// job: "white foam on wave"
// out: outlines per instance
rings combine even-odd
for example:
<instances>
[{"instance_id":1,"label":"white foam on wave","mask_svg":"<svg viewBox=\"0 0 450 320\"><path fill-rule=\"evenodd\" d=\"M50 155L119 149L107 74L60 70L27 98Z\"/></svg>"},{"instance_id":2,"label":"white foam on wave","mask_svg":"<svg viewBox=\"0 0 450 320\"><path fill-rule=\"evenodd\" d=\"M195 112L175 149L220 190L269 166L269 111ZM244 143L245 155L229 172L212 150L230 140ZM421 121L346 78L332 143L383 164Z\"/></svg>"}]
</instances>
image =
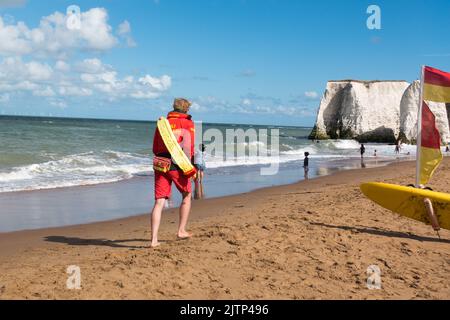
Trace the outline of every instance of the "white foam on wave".
<instances>
[{"instance_id":1,"label":"white foam on wave","mask_svg":"<svg viewBox=\"0 0 450 320\"><path fill-rule=\"evenodd\" d=\"M318 153L318 149L313 145L310 146L304 147L303 148L295 149L287 151L281 152L282 155L301 156L303 156L305 152L309 152L311 156Z\"/></svg>"},{"instance_id":2,"label":"white foam on wave","mask_svg":"<svg viewBox=\"0 0 450 320\"><path fill-rule=\"evenodd\" d=\"M32 167L37 165L31 165L26 167L25 167L14 170L10 172L8 172L0 173L0 181L3 182L10 182L20 180L31 179L32 175L30 174L30 170Z\"/></svg>"},{"instance_id":3,"label":"white foam on wave","mask_svg":"<svg viewBox=\"0 0 450 320\"><path fill-rule=\"evenodd\" d=\"M345 149L343 150L350 149L358 149L360 148L360 144L358 141L354 140L335 140L330 142L336 147L334 148L341 149Z\"/></svg>"},{"instance_id":4,"label":"white foam on wave","mask_svg":"<svg viewBox=\"0 0 450 320\"><path fill-rule=\"evenodd\" d=\"M56 159L42 163L0 170L0 192L5 192L77 186L114 182L128 179L139 174L147 174L152 172L151 155L106 150L101 152L91 152L69 155ZM309 152L312 159L331 161L335 159L352 158L359 157L359 142L351 140L329 140L318 143L308 142L303 145L282 145L289 150L280 152L279 156L270 156L267 152L263 143L254 143L249 146L258 147L260 156L256 155L240 157L214 157L208 154L205 159L207 168L222 168L240 166L269 165L275 163L284 163L303 160L305 152ZM416 146L403 144L400 155L395 154L395 146L384 144L365 144L366 150L365 157L373 157L376 149L378 158L415 157Z\"/></svg>"},{"instance_id":5,"label":"white foam on wave","mask_svg":"<svg viewBox=\"0 0 450 320\"><path fill-rule=\"evenodd\" d=\"M99 154L92 152L70 155L64 157L60 159L11 169L0 173L0 192L5 192L29 190L85 185L113 182L131 178L135 174L151 171L150 158L139 155L129 153L112 151L105 151Z\"/></svg>"}]
</instances>

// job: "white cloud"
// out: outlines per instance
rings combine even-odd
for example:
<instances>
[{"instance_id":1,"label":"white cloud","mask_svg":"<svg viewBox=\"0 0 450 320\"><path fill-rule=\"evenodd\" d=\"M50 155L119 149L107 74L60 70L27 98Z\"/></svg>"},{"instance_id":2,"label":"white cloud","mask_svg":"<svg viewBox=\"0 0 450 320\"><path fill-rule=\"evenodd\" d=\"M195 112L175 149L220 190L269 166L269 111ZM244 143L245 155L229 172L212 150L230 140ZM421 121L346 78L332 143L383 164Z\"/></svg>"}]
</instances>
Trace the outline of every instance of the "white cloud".
<instances>
[{"instance_id":1,"label":"white cloud","mask_svg":"<svg viewBox=\"0 0 450 320\"><path fill-rule=\"evenodd\" d=\"M125 21L121 23L118 27L118 29L117 34L126 41L127 46L131 47L135 47L136 46L136 42L134 40L131 36L131 28L130 24L126 19Z\"/></svg>"},{"instance_id":2,"label":"white cloud","mask_svg":"<svg viewBox=\"0 0 450 320\"><path fill-rule=\"evenodd\" d=\"M194 111L195 112L206 112L208 110L205 106L198 104L200 103L194 102L193 103L190 108L190 110Z\"/></svg>"},{"instance_id":3,"label":"white cloud","mask_svg":"<svg viewBox=\"0 0 450 320\"><path fill-rule=\"evenodd\" d=\"M164 75L158 78L150 76L151 75L146 75L146 76L139 78L137 82L132 85L133 91L131 94L132 97L138 99L150 99L158 97L164 92L170 89L172 82L171 77L167 75ZM129 81L131 79L127 78L125 82Z\"/></svg>"},{"instance_id":4,"label":"white cloud","mask_svg":"<svg viewBox=\"0 0 450 320\"><path fill-rule=\"evenodd\" d=\"M126 36L126 42L128 47L136 47L137 45L133 38L132 39L129 35L127 38Z\"/></svg>"},{"instance_id":5,"label":"white cloud","mask_svg":"<svg viewBox=\"0 0 450 320\"><path fill-rule=\"evenodd\" d=\"M63 109L67 107L67 103L65 101L58 99L50 99L49 102L50 105L56 107Z\"/></svg>"},{"instance_id":6,"label":"white cloud","mask_svg":"<svg viewBox=\"0 0 450 320\"><path fill-rule=\"evenodd\" d=\"M103 64L100 59L94 58L92 59L86 59L79 63L77 63L76 67L77 71L81 72L82 73L93 74L97 74L105 72L112 69L112 67L108 65Z\"/></svg>"},{"instance_id":7,"label":"white cloud","mask_svg":"<svg viewBox=\"0 0 450 320\"><path fill-rule=\"evenodd\" d=\"M159 94L154 92L138 90L131 93L131 97L135 98L136 99L153 99L159 97Z\"/></svg>"},{"instance_id":8,"label":"white cloud","mask_svg":"<svg viewBox=\"0 0 450 320\"><path fill-rule=\"evenodd\" d=\"M129 37L126 38L127 44L127 46L130 47L136 47L137 45L135 41L134 42L133 38Z\"/></svg>"},{"instance_id":9,"label":"white cloud","mask_svg":"<svg viewBox=\"0 0 450 320\"><path fill-rule=\"evenodd\" d=\"M28 91L37 90L39 87L36 83L26 80L24 81L19 82L13 87L18 91Z\"/></svg>"},{"instance_id":10,"label":"white cloud","mask_svg":"<svg viewBox=\"0 0 450 320\"><path fill-rule=\"evenodd\" d=\"M62 96L90 96L93 94L93 90L91 89L79 87L71 86L67 86L69 87L60 87L59 90L59 94Z\"/></svg>"},{"instance_id":11,"label":"white cloud","mask_svg":"<svg viewBox=\"0 0 450 320\"><path fill-rule=\"evenodd\" d=\"M248 106L252 104L251 100L249 99L243 99L242 104L246 106Z\"/></svg>"},{"instance_id":12,"label":"white cloud","mask_svg":"<svg viewBox=\"0 0 450 320\"><path fill-rule=\"evenodd\" d=\"M306 97L310 99L316 99L318 97L318 93L314 91L307 91L304 93L305 97Z\"/></svg>"},{"instance_id":13,"label":"white cloud","mask_svg":"<svg viewBox=\"0 0 450 320\"><path fill-rule=\"evenodd\" d=\"M119 35L125 35L130 33L131 31L131 27L128 21L126 20L120 24L117 31Z\"/></svg>"},{"instance_id":14,"label":"white cloud","mask_svg":"<svg viewBox=\"0 0 450 320\"><path fill-rule=\"evenodd\" d=\"M45 97L52 97L56 95L53 89L49 86L46 87L42 89L34 90L33 93L34 96Z\"/></svg>"},{"instance_id":15,"label":"white cloud","mask_svg":"<svg viewBox=\"0 0 450 320\"><path fill-rule=\"evenodd\" d=\"M171 79L168 75L164 75L160 78L155 78L148 75L144 76L146 77L139 78L139 83L145 86L148 86L150 90L163 91L165 91L169 89L171 85Z\"/></svg>"},{"instance_id":16,"label":"white cloud","mask_svg":"<svg viewBox=\"0 0 450 320\"><path fill-rule=\"evenodd\" d=\"M21 55L31 53L32 49L30 41L22 38L22 33L23 29L28 30L24 24L20 23L15 26L11 26L5 25L2 17L0 15L0 54L7 55L13 54L16 55Z\"/></svg>"},{"instance_id":17,"label":"white cloud","mask_svg":"<svg viewBox=\"0 0 450 320\"><path fill-rule=\"evenodd\" d=\"M8 83L2 82L0 80L0 92L4 92L23 91L29 91L38 90L39 86L36 84L32 82L28 81L24 81Z\"/></svg>"},{"instance_id":18,"label":"white cloud","mask_svg":"<svg viewBox=\"0 0 450 320\"><path fill-rule=\"evenodd\" d=\"M111 49L117 44L117 40L112 34L112 27L107 23L108 17L107 11L103 8L93 8L85 12L82 12L80 18L80 29L71 29L67 28L67 17L64 13L56 12L41 19L39 28L33 29L36 35L33 39L34 50L58 56L61 55L64 57L68 50L86 50L105 51ZM24 32L24 36L28 35Z\"/></svg>"},{"instance_id":19,"label":"white cloud","mask_svg":"<svg viewBox=\"0 0 450 320\"><path fill-rule=\"evenodd\" d=\"M121 42L125 42L129 46L135 46L134 41L131 36L131 25L126 19L118 27L114 35L112 28L108 23L108 12L102 8L94 8L81 13L80 29L67 28L67 15L57 12L41 18L37 27L30 27L23 22L14 23L14 19L5 19L0 16L0 92L3 102L18 93L46 99L50 105L63 108L73 99L83 99L89 97L113 101L120 99L153 99L161 96L171 88L172 80L170 76L166 75L157 76L148 74L144 74L136 76L126 75L120 75L111 65L105 64L97 57L90 57L81 61L69 62L68 58L76 59L78 52L84 55L102 53L112 48Z\"/></svg>"},{"instance_id":20,"label":"white cloud","mask_svg":"<svg viewBox=\"0 0 450 320\"><path fill-rule=\"evenodd\" d=\"M48 80L52 77L53 73L52 68L48 65L40 62L32 61L27 63L22 61L21 57L9 57L4 59L0 65L0 83L4 82L9 83L13 83L16 81L37 81Z\"/></svg>"},{"instance_id":21,"label":"white cloud","mask_svg":"<svg viewBox=\"0 0 450 320\"><path fill-rule=\"evenodd\" d=\"M65 62L61 60L58 60L55 64L55 65L54 69L62 72L66 72L70 71L70 65Z\"/></svg>"},{"instance_id":22,"label":"white cloud","mask_svg":"<svg viewBox=\"0 0 450 320\"><path fill-rule=\"evenodd\" d=\"M237 104L229 101L222 100L212 96L202 97L198 97L195 101L200 107L192 110L199 112L203 112L205 111L219 113L225 112L230 113L267 116L280 115L292 117L312 116L315 113L306 107L299 106L295 104L283 103L276 98L270 97L259 97L255 95L253 96L258 99L253 100L248 98L243 98L240 103Z\"/></svg>"},{"instance_id":23,"label":"white cloud","mask_svg":"<svg viewBox=\"0 0 450 320\"><path fill-rule=\"evenodd\" d=\"M58 97L62 98L73 97L87 97L95 95L100 99L103 95L109 99L124 99L128 98L139 99L153 99L160 96L170 89L172 82L171 77L167 75L156 77L147 74L137 79L129 75L122 77L109 65L104 64L98 59L86 59L71 66L63 61L57 61L53 68L46 64L35 61L25 62L19 57L7 57L0 64L0 92L16 92L23 91L39 97ZM73 70L68 74L67 70Z\"/></svg>"},{"instance_id":24,"label":"white cloud","mask_svg":"<svg viewBox=\"0 0 450 320\"><path fill-rule=\"evenodd\" d=\"M108 14L105 8L93 8L85 12L82 12L80 18L80 29L71 29L67 28L67 16L59 12L54 13L41 19L38 27L34 28L30 28L23 22L19 22L15 24L7 24L0 16L0 54L5 55L16 55L37 54L43 56L50 56L62 58L66 58L73 51L105 51L110 49L118 44L118 40L112 33L112 28L108 23ZM126 37L131 37L128 32Z\"/></svg>"},{"instance_id":25,"label":"white cloud","mask_svg":"<svg viewBox=\"0 0 450 320\"><path fill-rule=\"evenodd\" d=\"M29 63L25 64L26 71L28 72L30 81L31 80L47 80L51 78L52 76L53 71L51 67L45 64L42 64L38 62L32 61Z\"/></svg>"}]
</instances>

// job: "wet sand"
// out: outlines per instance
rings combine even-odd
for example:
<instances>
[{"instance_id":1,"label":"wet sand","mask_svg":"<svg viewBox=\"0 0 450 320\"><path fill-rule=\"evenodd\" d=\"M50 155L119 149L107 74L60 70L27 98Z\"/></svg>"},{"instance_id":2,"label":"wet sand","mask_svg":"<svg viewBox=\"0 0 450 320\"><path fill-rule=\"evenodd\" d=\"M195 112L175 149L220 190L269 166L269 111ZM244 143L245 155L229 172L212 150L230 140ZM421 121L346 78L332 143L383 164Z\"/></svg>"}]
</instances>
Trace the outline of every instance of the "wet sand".
<instances>
[{"instance_id":1,"label":"wet sand","mask_svg":"<svg viewBox=\"0 0 450 320\"><path fill-rule=\"evenodd\" d=\"M154 180L153 175L143 175L124 180L118 182L50 189L0 193L0 233L16 231L58 227L112 220L129 217L151 211L154 201ZM216 169L208 169L204 183L205 197L209 198L225 196L247 192L261 188L294 183L304 179L304 171L301 167L302 163L295 162L281 164L276 175L261 175L260 171L263 166L231 167ZM313 161L308 174L311 178L330 174L342 170L361 168L361 162L358 158L332 161ZM369 167L386 165L391 159L365 159L364 166ZM177 206L181 201L181 197L178 192L173 192L171 207Z\"/></svg>"},{"instance_id":2,"label":"wet sand","mask_svg":"<svg viewBox=\"0 0 450 320\"><path fill-rule=\"evenodd\" d=\"M370 168L338 172L332 175L284 186L272 187L237 195L199 201L195 201L189 227L195 235L192 239L177 241L175 236L177 221L176 209L167 210L164 215L160 235L163 244L156 249L149 249L149 214L112 221L75 226L0 234L0 299L294 299L450 299L450 231L442 230L440 242L430 226L396 215L373 204L360 193L358 185L365 181L381 181L405 185L414 182L414 162L401 162L378 168ZM450 159L446 158L436 173L430 186L439 191L450 192ZM81 271L81 290L68 290L66 286L68 265L78 265ZM377 265L381 270L381 290L369 290L366 285L368 265Z\"/></svg>"}]
</instances>

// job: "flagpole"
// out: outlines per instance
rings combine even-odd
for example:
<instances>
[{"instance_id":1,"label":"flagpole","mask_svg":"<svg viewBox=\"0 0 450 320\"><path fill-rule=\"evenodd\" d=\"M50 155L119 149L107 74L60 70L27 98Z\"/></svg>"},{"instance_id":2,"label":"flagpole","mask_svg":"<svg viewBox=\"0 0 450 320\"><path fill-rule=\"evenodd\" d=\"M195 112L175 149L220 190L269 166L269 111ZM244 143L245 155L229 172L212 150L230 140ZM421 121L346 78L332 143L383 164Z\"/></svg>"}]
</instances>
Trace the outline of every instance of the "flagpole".
<instances>
[{"instance_id":1,"label":"flagpole","mask_svg":"<svg viewBox=\"0 0 450 320\"><path fill-rule=\"evenodd\" d=\"M419 100L419 102L417 126L417 139L416 144L417 148L416 153L416 187L419 187L420 181L420 161L421 151L420 153L421 147L421 139L422 117L423 96L424 78L424 67L422 64L421 69L420 91Z\"/></svg>"}]
</instances>

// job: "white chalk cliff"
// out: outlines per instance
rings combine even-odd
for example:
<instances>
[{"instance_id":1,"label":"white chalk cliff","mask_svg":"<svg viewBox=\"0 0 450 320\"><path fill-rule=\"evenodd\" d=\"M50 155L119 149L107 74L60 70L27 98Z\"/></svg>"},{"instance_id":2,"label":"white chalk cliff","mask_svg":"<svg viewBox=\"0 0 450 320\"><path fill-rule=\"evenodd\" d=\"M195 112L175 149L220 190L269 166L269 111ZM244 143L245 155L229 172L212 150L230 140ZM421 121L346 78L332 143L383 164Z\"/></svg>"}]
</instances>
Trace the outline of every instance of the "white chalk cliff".
<instances>
[{"instance_id":1,"label":"white chalk cliff","mask_svg":"<svg viewBox=\"0 0 450 320\"><path fill-rule=\"evenodd\" d=\"M402 98L400 105L400 136L407 142L415 142L417 134L417 125L418 107L420 92L420 81L414 81L406 90ZM449 116L447 108L446 103L439 103L428 101L427 103L436 118L436 126L440 133L443 143L450 141L449 126Z\"/></svg>"},{"instance_id":2,"label":"white chalk cliff","mask_svg":"<svg viewBox=\"0 0 450 320\"><path fill-rule=\"evenodd\" d=\"M356 139L362 142L394 142L400 137L409 142L415 140L419 94L419 82L409 83L405 81L372 81L343 80L339 81L329 81L320 104L316 122L313 130L310 135L310 139ZM450 138L449 132L448 115L445 104L430 103L430 109L435 113L439 129L444 142Z\"/></svg>"}]
</instances>

